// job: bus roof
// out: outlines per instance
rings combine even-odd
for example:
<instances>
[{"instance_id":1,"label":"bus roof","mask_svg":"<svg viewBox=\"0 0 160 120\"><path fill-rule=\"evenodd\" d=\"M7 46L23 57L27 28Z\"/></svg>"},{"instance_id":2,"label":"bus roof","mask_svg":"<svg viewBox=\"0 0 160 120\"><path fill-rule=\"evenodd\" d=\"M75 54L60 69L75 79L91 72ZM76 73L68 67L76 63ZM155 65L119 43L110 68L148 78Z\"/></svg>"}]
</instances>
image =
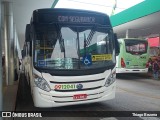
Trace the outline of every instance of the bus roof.
<instances>
[{"instance_id":1,"label":"bus roof","mask_svg":"<svg viewBox=\"0 0 160 120\"><path fill-rule=\"evenodd\" d=\"M88 10L78 9L64 8L43 8L41 9L37 9L33 11L33 14L36 12L46 13L51 12L57 12L55 11L60 12L80 12L85 13L83 12L88 13L101 14L102 15L110 17L108 15L100 12Z\"/></svg>"}]
</instances>

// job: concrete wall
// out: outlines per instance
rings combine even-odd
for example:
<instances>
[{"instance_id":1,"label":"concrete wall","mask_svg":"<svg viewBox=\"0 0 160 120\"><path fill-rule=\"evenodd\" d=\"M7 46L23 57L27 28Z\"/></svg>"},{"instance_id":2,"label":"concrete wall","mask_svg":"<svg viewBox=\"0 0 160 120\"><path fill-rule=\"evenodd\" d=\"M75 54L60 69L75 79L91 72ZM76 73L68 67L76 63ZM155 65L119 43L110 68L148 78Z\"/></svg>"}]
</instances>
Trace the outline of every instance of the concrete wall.
<instances>
[{"instance_id":1,"label":"concrete wall","mask_svg":"<svg viewBox=\"0 0 160 120\"><path fill-rule=\"evenodd\" d=\"M13 12L14 22L16 26L18 35L18 37L20 45L21 50L23 47L25 36L24 38L25 28L26 24L30 22L30 20L32 13L33 10L41 8L51 8L51 7L54 2L54 0L12 0L13 2Z\"/></svg>"}]
</instances>

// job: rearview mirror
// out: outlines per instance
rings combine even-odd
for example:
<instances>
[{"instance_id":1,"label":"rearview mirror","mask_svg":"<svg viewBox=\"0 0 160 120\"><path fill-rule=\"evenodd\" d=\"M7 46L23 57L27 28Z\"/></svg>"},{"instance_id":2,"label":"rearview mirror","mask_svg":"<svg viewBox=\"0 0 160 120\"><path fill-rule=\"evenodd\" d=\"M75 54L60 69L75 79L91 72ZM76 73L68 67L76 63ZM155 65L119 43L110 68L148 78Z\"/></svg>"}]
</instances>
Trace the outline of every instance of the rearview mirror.
<instances>
[{"instance_id":1,"label":"rearview mirror","mask_svg":"<svg viewBox=\"0 0 160 120\"><path fill-rule=\"evenodd\" d=\"M27 24L26 27L25 36L25 40L26 42L30 42L31 41L30 36L30 24Z\"/></svg>"}]
</instances>

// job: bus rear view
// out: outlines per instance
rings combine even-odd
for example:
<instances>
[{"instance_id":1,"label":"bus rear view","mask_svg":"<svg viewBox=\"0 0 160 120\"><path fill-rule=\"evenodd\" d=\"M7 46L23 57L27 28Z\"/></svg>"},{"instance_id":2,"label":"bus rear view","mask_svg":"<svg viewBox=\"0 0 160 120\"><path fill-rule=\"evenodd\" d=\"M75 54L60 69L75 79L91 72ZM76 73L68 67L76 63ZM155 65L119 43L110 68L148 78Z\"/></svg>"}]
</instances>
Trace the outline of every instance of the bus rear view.
<instances>
[{"instance_id":1,"label":"bus rear view","mask_svg":"<svg viewBox=\"0 0 160 120\"><path fill-rule=\"evenodd\" d=\"M120 53L117 57L116 73L146 73L148 72L148 68L147 64L149 57L149 48L147 40L135 38L126 38L124 39L120 39L118 40L120 45Z\"/></svg>"},{"instance_id":2,"label":"bus rear view","mask_svg":"<svg viewBox=\"0 0 160 120\"><path fill-rule=\"evenodd\" d=\"M29 81L31 89L33 99L35 107L53 107L80 104L97 102L112 99L115 97L115 87L116 89L115 76L116 54L117 54L115 46L116 42L113 32L111 24L108 16L104 14L96 12L80 10L64 9L40 9L34 11L30 24L30 31L28 35L30 39L26 40L29 44L29 48L30 66L27 71L29 71ZM100 50L99 42L106 43L103 46L104 50ZM93 45L95 49L91 49Z\"/></svg>"}]
</instances>

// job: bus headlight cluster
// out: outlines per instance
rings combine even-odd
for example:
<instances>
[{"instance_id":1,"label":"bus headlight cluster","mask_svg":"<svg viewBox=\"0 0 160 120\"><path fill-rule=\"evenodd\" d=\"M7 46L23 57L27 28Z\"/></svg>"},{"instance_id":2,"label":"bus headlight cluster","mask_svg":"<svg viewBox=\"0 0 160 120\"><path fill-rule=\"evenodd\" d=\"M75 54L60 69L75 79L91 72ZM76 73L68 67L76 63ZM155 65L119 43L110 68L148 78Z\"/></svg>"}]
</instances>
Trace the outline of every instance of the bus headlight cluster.
<instances>
[{"instance_id":1,"label":"bus headlight cluster","mask_svg":"<svg viewBox=\"0 0 160 120\"><path fill-rule=\"evenodd\" d=\"M35 77L34 81L36 86L43 90L48 92L52 90L51 89L46 80L41 77L40 77L36 75L34 75Z\"/></svg>"},{"instance_id":2,"label":"bus headlight cluster","mask_svg":"<svg viewBox=\"0 0 160 120\"><path fill-rule=\"evenodd\" d=\"M111 72L111 73L107 79L105 85L107 87L111 85L111 84L115 82L116 76L116 72L114 71L115 72Z\"/></svg>"}]
</instances>

